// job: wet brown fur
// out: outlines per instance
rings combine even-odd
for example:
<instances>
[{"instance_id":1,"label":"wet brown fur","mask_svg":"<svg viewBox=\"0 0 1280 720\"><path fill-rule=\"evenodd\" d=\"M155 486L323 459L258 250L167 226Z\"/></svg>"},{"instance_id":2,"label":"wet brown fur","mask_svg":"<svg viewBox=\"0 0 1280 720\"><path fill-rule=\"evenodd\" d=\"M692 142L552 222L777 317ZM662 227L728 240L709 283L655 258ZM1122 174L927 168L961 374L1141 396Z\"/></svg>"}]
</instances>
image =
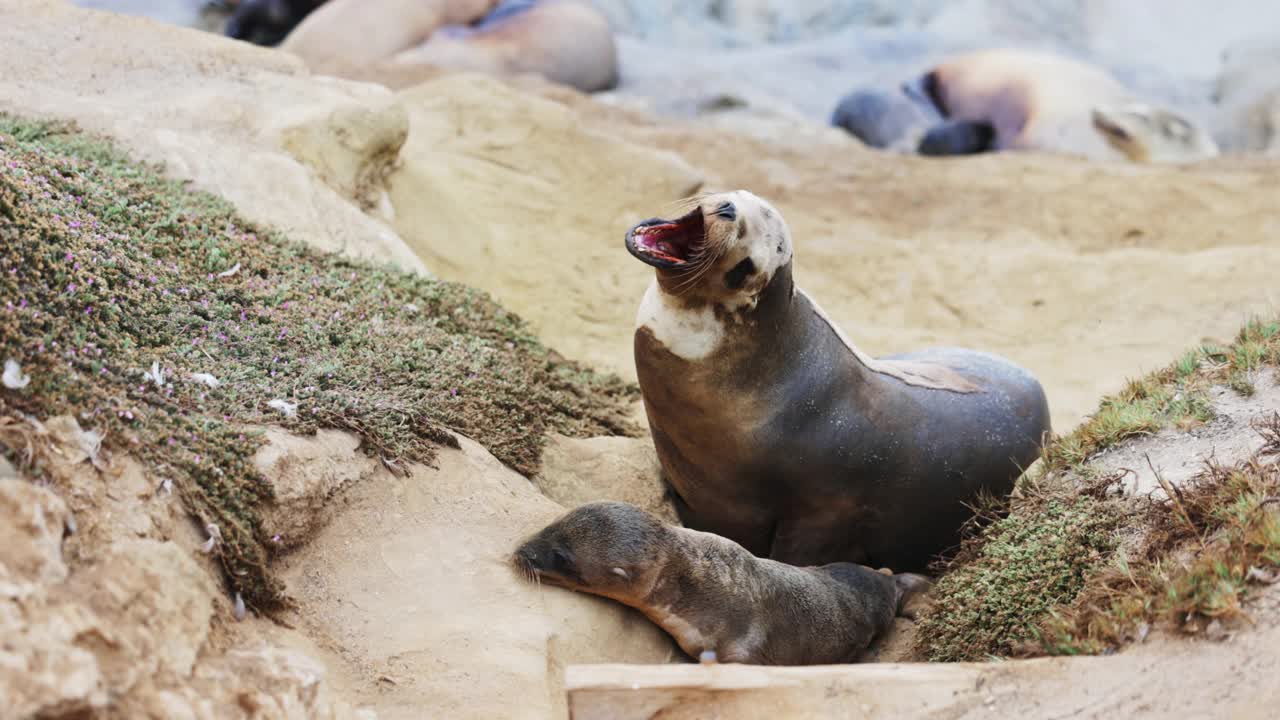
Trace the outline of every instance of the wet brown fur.
<instances>
[{"instance_id":1,"label":"wet brown fur","mask_svg":"<svg viewBox=\"0 0 1280 720\"><path fill-rule=\"evenodd\" d=\"M638 609L667 632L692 659L712 650L720 662L780 665L854 663L865 648L891 625L895 616L911 597L929 588L929 580L917 575L892 575L847 562L815 567L797 567L753 556L744 547L719 536L668 525L631 504L598 501L571 511L523 543L513 556L513 564L528 579L606 597Z\"/></svg>"}]
</instances>

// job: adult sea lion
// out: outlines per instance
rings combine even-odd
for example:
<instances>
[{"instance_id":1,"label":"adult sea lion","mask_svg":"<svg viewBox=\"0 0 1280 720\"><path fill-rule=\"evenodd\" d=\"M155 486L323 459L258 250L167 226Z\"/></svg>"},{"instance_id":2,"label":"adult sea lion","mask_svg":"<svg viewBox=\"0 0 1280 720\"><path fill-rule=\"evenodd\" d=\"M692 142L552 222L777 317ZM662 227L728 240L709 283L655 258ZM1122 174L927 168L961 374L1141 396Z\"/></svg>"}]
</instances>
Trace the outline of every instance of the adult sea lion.
<instances>
[{"instance_id":1,"label":"adult sea lion","mask_svg":"<svg viewBox=\"0 0 1280 720\"><path fill-rule=\"evenodd\" d=\"M937 119L937 112L929 112L926 107L914 102L901 92L878 88L862 88L851 92L841 98L830 119L830 124L843 129L870 147L881 149L893 149L910 144L913 151L921 129Z\"/></svg>"},{"instance_id":2,"label":"adult sea lion","mask_svg":"<svg viewBox=\"0 0 1280 720\"><path fill-rule=\"evenodd\" d=\"M1138 163L1181 162L1217 156L1219 152L1216 143L1206 131L1194 125L1185 118L1169 111L1143 103L1131 102L1124 104L1095 106L1091 113L1091 124L1112 148L1123 154L1128 160Z\"/></svg>"},{"instance_id":3,"label":"adult sea lion","mask_svg":"<svg viewBox=\"0 0 1280 720\"><path fill-rule=\"evenodd\" d=\"M266 46L273 46L278 44L308 15L323 4L326 0L240 0L235 3L222 32L229 37Z\"/></svg>"},{"instance_id":4,"label":"adult sea lion","mask_svg":"<svg viewBox=\"0 0 1280 720\"><path fill-rule=\"evenodd\" d=\"M955 55L902 87L911 98L937 111L946 120L927 131L919 144L922 155L953 155L1008 150L1024 150L1058 152L1100 159L1124 159L1154 163L1185 163L1216 156L1220 150L1208 132L1174 112L1142 102L1110 74L1092 65L1052 53L1015 49L991 49Z\"/></svg>"},{"instance_id":5,"label":"adult sea lion","mask_svg":"<svg viewBox=\"0 0 1280 720\"><path fill-rule=\"evenodd\" d=\"M286 10L292 6L319 5L318 9L292 13L295 25L280 44L280 49L299 55L314 72L399 86L411 85L434 77L441 70L470 71L499 75L532 74L590 93L615 87L618 79L617 50L607 18L586 0L327 0L247 0L237 12L265 18L275 17L267 9Z\"/></svg>"},{"instance_id":6,"label":"adult sea lion","mask_svg":"<svg viewBox=\"0 0 1280 720\"><path fill-rule=\"evenodd\" d=\"M609 598L637 609L670 634L689 657L722 662L781 665L852 663L891 623L909 598L930 586L928 580L918 575L892 575L848 562L812 567L798 567L755 557L740 545L720 536L664 524L655 517L626 502L595 502L573 509L520 545L512 560L530 579Z\"/></svg>"},{"instance_id":7,"label":"adult sea lion","mask_svg":"<svg viewBox=\"0 0 1280 720\"><path fill-rule=\"evenodd\" d=\"M1268 35L1260 37L1248 38L1226 49L1222 54L1222 67L1213 85L1212 99L1217 108L1219 135L1228 151L1256 153L1271 157L1280 156L1280 40Z\"/></svg>"},{"instance_id":8,"label":"adult sea lion","mask_svg":"<svg viewBox=\"0 0 1280 720\"><path fill-rule=\"evenodd\" d=\"M673 220L650 219L626 232L626 249L657 272L640 305L634 339L635 363L652 436L682 524L728 537L757 555L801 566L848 561L902 570L923 570L934 556L957 543L959 530L979 492L1007 493L1022 470L1036 459L1051 422L1043 389L1034 377L1006 360L977 351L943 348L873 359L855 347L792 278L792 236L780 212L748 191L695 197L691 211Z\"/></svg>"}]
</instances>

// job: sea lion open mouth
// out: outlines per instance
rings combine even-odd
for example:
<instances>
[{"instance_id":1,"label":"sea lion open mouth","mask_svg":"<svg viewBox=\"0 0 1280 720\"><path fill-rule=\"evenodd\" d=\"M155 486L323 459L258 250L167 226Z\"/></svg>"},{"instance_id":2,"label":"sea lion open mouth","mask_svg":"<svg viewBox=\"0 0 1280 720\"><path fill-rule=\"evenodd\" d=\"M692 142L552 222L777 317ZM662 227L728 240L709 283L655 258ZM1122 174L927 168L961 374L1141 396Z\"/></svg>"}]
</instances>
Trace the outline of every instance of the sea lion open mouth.
<instances>
[{"instance_id":1,"label":"sea lion open mouth","mask_svg":"<svg viewBox=\"0 0 1280 720\"><path fill-rule=\"evenodd\" d=\"M631 254L645 263L661 269L675 268L691 262L705 241L705 230L704 217L701 208L694 208L691 212L675 220L655 218L641 222L626 233L626 246Z\"/></svg>"}]
</instances>

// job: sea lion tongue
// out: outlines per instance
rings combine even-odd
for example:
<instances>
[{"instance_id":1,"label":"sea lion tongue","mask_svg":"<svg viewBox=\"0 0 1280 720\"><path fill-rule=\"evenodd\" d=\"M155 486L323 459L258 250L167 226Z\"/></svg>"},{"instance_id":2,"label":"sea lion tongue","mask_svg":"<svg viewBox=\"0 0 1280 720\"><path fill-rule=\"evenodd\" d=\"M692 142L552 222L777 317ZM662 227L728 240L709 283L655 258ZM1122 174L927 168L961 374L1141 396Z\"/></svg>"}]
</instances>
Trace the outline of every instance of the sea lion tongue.
<instances>
[{"instance_id":1,"label":"sea lion tongue","mask_svg":"<svg viewBox=\"0 0 1280 720\"><path fill-rule=\"evenodd\" d=\"M626 246L633 256L652 266L666 269L680 266L688 263L705 237L704 217L701 208L696 208L687 214L675 220L655 218L641 222L627 232Z\"/></svg>"}]
</instances>

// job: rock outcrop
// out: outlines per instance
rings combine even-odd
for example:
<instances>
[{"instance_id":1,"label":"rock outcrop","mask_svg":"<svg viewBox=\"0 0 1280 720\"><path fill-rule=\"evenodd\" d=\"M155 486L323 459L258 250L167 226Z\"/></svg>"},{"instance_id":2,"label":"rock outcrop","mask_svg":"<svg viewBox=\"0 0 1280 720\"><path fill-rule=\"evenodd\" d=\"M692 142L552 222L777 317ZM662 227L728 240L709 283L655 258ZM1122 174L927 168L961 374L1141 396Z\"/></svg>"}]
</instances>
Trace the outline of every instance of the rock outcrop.
<instances>
[{"instance_id":1,"label":"rock outcrop","mask_svg":"<svg viewBox=\"0 0 1280 720\"><path fill-rule=\"evenodd\" d=\"M322 683L323 669L303 654L257 643L218 650L216 612L225 605L208 574L178 542L123 537L97 552L93 562L66 562L62 541L72 515L56 493L23 480L0 480L0 622L0 698L4 698L6 718L60 718L110 716L193 718L360 718L348 705L334 703Z\"/></svg>"},{"instance_id":2,"label":"rock outcrop","mask_svg":"<svg viewBox=\"0 0 1280 720\"><path fill-rule=\"evenodd\" d=\"M0 112L75 121L82 129L107 134L140 159L163 164L169 174L230 200L248 219L275 227L290 237L322 249L391 262L408 270L425 271L426 267L386 223L360 210L383 205L382 179L405 137L407 117L389 90L377 86L311 77L297 58L198 31L100 11L79 10L60 0L0 1Z\"/></svg>"},{"instance_id":3,"label":"rock outcrop","mask_svg":"<svg viewBox=\"0 0 1280 720\"><path fill-rule=\"evenodd\" d=\"M352 456L349 441L330 434L326 440L292 442L314 464L327 451L332 462L362 465L373 473L335 499L341 510L302 547L282 559L281 572L299 604L298 628L318 647L331 649L319 655L334 673L353 678L356 697L378 708L380 718L420 718L425 707L441 718L544 718L564 716L563 666L583 662L666 662L682 656L665 634L633 610L599 598L538 585L518 575L508 559L521 540L555 519L566 509L542 496L529 481L507 468L474 442L460 436L460 449L441 448L435 467L411 466L400 477L370 460ZM329 495L327 483L321 480L313 486L318 498Z\"/></svg>"}]
</instances>

